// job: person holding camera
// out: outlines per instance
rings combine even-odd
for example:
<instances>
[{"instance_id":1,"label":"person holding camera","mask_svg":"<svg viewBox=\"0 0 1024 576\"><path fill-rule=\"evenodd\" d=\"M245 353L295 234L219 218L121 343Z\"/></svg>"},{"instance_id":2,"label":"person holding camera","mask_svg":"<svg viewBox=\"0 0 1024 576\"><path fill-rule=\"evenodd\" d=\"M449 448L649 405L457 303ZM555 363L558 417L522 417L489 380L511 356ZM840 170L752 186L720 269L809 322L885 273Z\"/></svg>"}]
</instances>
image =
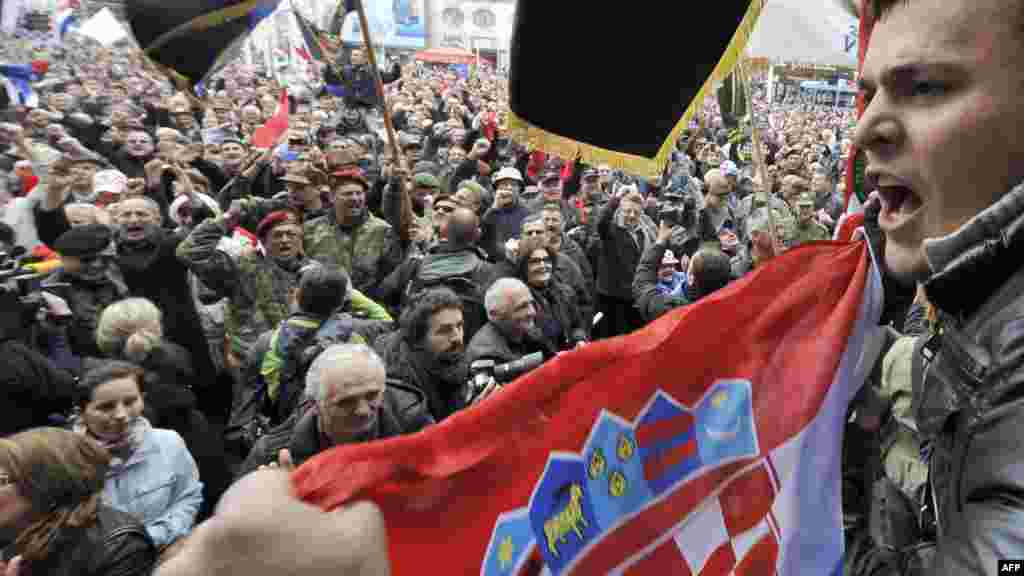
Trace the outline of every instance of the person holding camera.
<instances>
[{"instance_id":1,"label":"person holding camera","mask_svg":"<svg viewBox=\"0 0 1024 576\"><path fill-rule=\"evenodd\" d=\"M467 366L471 366L479 360L492 360L497 364L504 364L512 362L539 351L547 361L558 354L558 348L546 338L536 322L538 314L536 301L528 285L516 278L500 278L493 283L486 293L485 300L489 321L472 339L466 349L465 361Z\"/></svg>"}]
</instances>

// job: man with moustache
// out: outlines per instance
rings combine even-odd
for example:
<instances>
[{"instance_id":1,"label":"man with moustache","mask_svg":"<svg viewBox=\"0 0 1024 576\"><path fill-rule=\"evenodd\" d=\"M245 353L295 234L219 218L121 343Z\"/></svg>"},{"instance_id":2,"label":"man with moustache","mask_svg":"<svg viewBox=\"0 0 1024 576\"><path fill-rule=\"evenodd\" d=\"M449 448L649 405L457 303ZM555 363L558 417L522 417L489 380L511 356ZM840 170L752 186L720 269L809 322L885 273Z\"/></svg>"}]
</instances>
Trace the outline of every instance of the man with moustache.
<instances>
[{"instance_id":1,"label":"man with moustache","mask_svg":"<svg viewBox=\"0 0 1024 576\"><path fill-rule=\"evenodd\" d=\"M856 145L867 153L867 177L877 183L878 197L866 206L867 233L883 256L887 279L911 288L919 282L937 315L938 329L921 339L914 352L912 368L913 409L916 429L928 446L929 483L921 502L911 502L911 509L928 508L909 525L920 532L897 535L912 546L893 549L894 542L875 542L877 566L858 573L884 574L977 575L998 573L997 560L1024 556L1024 447L1018 439L1024 422L1024 407L1019 400L1024 389L1024 332L1020 328L1024 310L1024 273L1019 256L1024 246L1021 223L1024 212L1024 165L1020 162L1024 116L1019 100L1024 84L1024 69L1019 64L1024 51L1024 3L1019 0L884 0L874 3L879 12L864 62L861 83L867 105L856 129ZM885 502L875 502L871 511L885 510ZM887 286L886 302L896 297ZM931 553L911 553L923 547Z\"/></svg>"},{"instance_id":2,"label":"man with moustache","mask_svg":"<svg viewBox=\"0 0 1024 576\"><path fill-rule=\"evenodd\" d=\"M408 304L399 321L400 329L379 339L376 345L377 351L385 361L390 376L418 389L425 394L429 410L434 420L439 422L465 406L465 389L468 373L463 362L465 331L462 300L448 288L435 288L422 293Z\"/></svg>"}]
</instances>

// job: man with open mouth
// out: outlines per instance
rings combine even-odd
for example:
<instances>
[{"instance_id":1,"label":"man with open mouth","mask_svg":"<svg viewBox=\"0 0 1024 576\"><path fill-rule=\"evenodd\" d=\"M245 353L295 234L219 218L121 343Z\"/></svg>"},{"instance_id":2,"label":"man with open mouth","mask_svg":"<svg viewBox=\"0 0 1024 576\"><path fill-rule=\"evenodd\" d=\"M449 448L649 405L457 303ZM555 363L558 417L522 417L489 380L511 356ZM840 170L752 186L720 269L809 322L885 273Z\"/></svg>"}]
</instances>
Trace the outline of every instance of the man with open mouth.
<instances>
[{"instance_id":1,"label":"man with open mouth","mask_svg":"<svg viewBox=\"0 0 1024 576\"><path fill-rule=\"evenodd\" d=\"M1020 320L1024 315L1024 227L1024 164L1020 160L1024 147L1024 108L1019 105L1024 76L1020 62L1024 52L1024 2L1017 0L877 0L871 3L877 15L863 67L861 85L867 104L856 130L855 144L866 153L868 181L875 183L878 194L866 207L867 230L884 261L888 279L910 288L919 283L939 319L931 334L919 339L913 358L913 408L916 431L928 448L928 490L911 509L927 508L912 540L924 545L897 548L890 570L871 574L909 573L907 561L922 561L925 574L995 574L999 560L1024 556L1024 447L1018 439L1024 420L1024 405L1019 400L1024 390L1024 336ZM875 542L883 550L893 542ZM887 285L887 305L894 296Z\"/></svg>"}]
</instances>

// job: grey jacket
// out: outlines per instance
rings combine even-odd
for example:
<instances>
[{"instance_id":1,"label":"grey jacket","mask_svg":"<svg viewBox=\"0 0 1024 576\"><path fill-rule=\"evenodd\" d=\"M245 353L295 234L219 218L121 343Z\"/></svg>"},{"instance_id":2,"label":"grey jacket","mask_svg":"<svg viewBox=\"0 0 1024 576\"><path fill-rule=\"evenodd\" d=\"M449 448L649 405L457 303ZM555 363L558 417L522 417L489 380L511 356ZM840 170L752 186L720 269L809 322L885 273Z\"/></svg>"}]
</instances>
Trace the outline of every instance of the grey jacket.
<instances>
[{"instance_id":1,"label":"grey jacket","mask_svg":"<svg viewBox=\"0 0 1024 576\"><path fill-rule=\"evenodd\" d=\"M936 517L937 541L934 562L928 574L947 575L994 574L998 560L1024 557L1024 446L1019 439L1024 424L1024 269L1020 255L1024 249L1024 186L1019 186L952 235L925 242L925 252L933 274L924 287L931 302L938 309L942 334L923 342L915 352L913 374L915 420L921 433L932 442L929 477Z\"/></svg>"}]
</instances>

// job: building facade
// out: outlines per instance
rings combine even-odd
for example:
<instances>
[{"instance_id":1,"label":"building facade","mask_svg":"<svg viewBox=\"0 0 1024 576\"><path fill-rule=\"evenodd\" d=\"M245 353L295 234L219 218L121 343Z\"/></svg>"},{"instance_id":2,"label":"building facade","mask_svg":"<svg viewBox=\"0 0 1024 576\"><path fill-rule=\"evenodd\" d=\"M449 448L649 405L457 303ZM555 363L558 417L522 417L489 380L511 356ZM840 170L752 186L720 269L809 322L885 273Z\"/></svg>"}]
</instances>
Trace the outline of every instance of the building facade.
<instances>
[{"instance_id":1,"label":"building facade","mask_svg":"<svg viewBox=\"0 0 1024 576\"><path fill-rule=\"evenodd\" d=\"M501 68L507 68L515 13L515 0L433 0L429 6L430 19L428 20L429 40L429 47L456 47L471 51L479 51L482 57Z\"/></svg>"}]
</instances>

